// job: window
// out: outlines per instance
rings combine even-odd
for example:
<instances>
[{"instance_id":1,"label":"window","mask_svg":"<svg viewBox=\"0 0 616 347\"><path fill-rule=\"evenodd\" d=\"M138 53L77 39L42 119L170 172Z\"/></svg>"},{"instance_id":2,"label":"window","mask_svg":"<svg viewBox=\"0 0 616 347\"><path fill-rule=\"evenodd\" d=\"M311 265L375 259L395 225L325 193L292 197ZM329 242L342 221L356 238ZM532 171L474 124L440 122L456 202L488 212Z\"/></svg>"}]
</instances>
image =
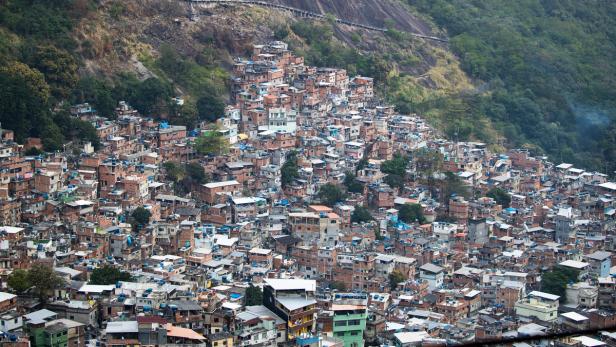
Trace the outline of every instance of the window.
<instances>
[{"instance_id":1,"label":"window","mask_svg":"<svg viewBox=\"0 0 616 347\"><path fill-rule=\"evenodd\" d=\"M338 326L347 326L347 321L338 321L333 325Z\"/></svg>"},{"instance_id":2,"label":"window","mask_svg":"<svg viewBox=\"0 0 616 347\"><path fill-rule=\"evenodd\" d=\"M360 320L349 320L348 323L348 325L360 325Z\"/></svg>"},{"instance_id":3,"label":"window","mask_svg":"<svg viewBox=\"0 0 616 347\"><path fill-rule=\"evenodd\" d=\"M351 331L350 335L353 336L357 336L358 334L358 332L356 331Z\"/></svg>"}]
</instances>

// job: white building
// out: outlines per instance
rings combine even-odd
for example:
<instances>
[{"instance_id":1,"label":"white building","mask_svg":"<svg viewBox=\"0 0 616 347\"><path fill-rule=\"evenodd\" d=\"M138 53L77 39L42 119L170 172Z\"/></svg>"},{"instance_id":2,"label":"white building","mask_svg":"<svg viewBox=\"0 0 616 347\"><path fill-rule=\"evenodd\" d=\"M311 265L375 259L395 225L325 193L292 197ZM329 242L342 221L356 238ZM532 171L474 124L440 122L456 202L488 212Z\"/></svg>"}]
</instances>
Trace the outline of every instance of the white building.
<instances>
[{"instance_id":1,"label":"white building","mask_svg":"<svg viewBox=\"0 0 616 347\"><path fill-rule=\"evenodd\" d=\"M559 296L547 293L536 291L533 292L529 293L527 297L515 303L515 311L518 316L529 318L536 318L545 322L554 322L558 317Z\"/></svg>"},{"instance_id":2,"label":"white building","mask_svg":"<svg viewBox=\"0 0 616 347\"><path fill-rule=\"evenodd\" d=\"M429 290L433 291L435 289L439 288L443 285L444 275L444 270L442 267L432 264L428 263L421 266L420 269L420 279L428 282Z\"/></svg>"},{"instance_id":3,"label":"white building","mask_svg":"<svg viewBox=\"0 0 616 347\"><path fill-rule=\"evenodd\" d=\"M297 113L295 110L288 110L284 108L270 108L268 111L268 130L276 132L285 132L294 134L296 130L297 125L296 121Z\"/></svg>"}]
</instances>

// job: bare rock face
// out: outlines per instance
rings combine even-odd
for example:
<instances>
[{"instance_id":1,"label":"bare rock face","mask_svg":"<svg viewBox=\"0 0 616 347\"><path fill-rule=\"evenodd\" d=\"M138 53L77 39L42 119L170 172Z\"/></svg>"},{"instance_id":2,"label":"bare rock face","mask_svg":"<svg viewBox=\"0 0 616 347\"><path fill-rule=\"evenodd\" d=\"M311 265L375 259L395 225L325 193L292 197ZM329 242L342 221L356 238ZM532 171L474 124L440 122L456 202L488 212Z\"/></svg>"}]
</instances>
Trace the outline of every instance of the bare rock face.
<instances>
[{"instance_id":1,"label":"bare rock face","mask_svg":"<svg viewBox=\"0 0 616 347\"><path fill-rule=\"evenodd\" d=\"M378 27L385 27L385 20L393 21L395 28L400 30L427 35L431 34L430 26L419 18L411 14L408 9L400 1L392 0L312 0L308 1L304 0L272 0L272 2L284 5L295 7L309 11L323 14L330 13L337 17L360 23Z\"/></svg>"}]
</instances>

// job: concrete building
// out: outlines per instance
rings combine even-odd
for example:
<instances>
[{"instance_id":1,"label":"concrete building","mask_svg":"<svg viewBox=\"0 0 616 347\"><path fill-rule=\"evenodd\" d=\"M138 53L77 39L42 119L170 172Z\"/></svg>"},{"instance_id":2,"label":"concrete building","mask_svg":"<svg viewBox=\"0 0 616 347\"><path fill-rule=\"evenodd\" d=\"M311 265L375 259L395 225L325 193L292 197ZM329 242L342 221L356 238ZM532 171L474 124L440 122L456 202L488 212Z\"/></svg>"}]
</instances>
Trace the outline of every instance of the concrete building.
<instances>
[{"instance_id":1,"label":"concrete building","mask_svg":"<svg viewBox=\"0 0 616 347\"><path fill-rule=\"evenodd\" d=\"M343 340L345 347L362 347L364 344L363 335L366 327L367 313L367 306L368 298L367 294L343 293L336 293L333 300L331 308L333 312L333 331L334 337Z\"/></svg>"},{"instance_id":2,"label":"concrete building","mask_svg":"<svg viewBox=\"0 0 616 347\"><path fill-rule=\"evenodd\" d=\"M611 258L613 253L605 251L596 251L591 254L585 256L585 260L590 264L589 272L597 277L606 277L610 275L610 269L612 265Z\"/></svg>"},{"instance_id":3,"label":"concrete building","mask_svg":"<svg viewBox=\"0 0 616 347\"><path fill-rule=\"evenodd\" d=\"M529 293L527 297L519 301L515 305L515 313L519 316L529 318L535 318L544 322L553 322L558 319L558 315L557 315L559 303L559 296L547 293L536 291Z\"/></svg>"},{"instance_id":4,"label":"concrete building","mask_svg":"<svg viewBox=\"0 0 616 347\"><path fill-rule=\"evenodd\" d=\"M292 279L264 279L265 284L263 292L264 304L267 308L280 317L286 322L286 328L287 340L291 341L314 334L315 329L316 309L315 290L316 292L316 281L312 280Z\"/></svg>"},{"instance_id":5,"label":"concrete building","mask_svg":"<svg viewBox=\"0 0 616 347\"><path fill-rule=\"evenodd\" d=\"M444 270L442 267L432 264L428 263L423 265L419 268L420 270L420 279L428 282L428 286L430 290L433 290L439 288L443 285L444 275Z\"/></svg>"}]
</instances>

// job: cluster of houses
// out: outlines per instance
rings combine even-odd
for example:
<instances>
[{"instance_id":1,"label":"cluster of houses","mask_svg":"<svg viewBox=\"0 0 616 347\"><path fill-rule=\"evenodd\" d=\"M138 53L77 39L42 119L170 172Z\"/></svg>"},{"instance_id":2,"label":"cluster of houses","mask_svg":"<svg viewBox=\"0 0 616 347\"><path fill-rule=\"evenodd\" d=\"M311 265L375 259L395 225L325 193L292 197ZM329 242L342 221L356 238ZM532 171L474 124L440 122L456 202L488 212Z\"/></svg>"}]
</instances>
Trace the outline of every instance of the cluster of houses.
<instances>
[{"instance_id":1,"label":"cluster of houses","mask_svg":"<svg viewBox=\"0 0 616 347\"><path fill-rule=\"evenodd\" d=\"M321 346L354 347L371 345L426 346L495 341L594 329L593 333L563 337L550 342L559 347L616 345L616 285L616 184L604 173L586 171L565 163L556 165L521 148L493 154L485 143L449 141L417 115L401 115L375 98L373 78L348 76L344 69L311 67L279 41L255 46L251 58L235 60L230 103L212 131L204 124L195 130L143 116L122 101L113 115L100 115L88 104L71 107L72 115L95 124L102 146L96 150L88 143L64 152L27 155L38 141L16 144L11 130L0 130L0 345L5 346ZM31 268L35 263L47 266L65 281L43 300L34 288L17 293L10 283L16 270ZM168 163L195 164L206 172L207 182L191 183L187 192L180 193L167 171ZM215 131L229 147L218 153L200 153L196 148L200 135ZM129 274L131 279L92 285L91 273L108 266ZM402 156L406 164L401 184L393 184L384 168ZM347 193L332 203L324 200L321 188L329 184ZM549 286L542 279L546 274L573 273L575 279ZM516 347L547 346L546 339L513 343ZM421 215L411 221L405 216L408 205L420 207ZM137 221L133 211L147 211L147 221ZM350 171L354 190L347 192ZM359 209L371 216L358 220Z\"/></svg>"}]
</instances>

